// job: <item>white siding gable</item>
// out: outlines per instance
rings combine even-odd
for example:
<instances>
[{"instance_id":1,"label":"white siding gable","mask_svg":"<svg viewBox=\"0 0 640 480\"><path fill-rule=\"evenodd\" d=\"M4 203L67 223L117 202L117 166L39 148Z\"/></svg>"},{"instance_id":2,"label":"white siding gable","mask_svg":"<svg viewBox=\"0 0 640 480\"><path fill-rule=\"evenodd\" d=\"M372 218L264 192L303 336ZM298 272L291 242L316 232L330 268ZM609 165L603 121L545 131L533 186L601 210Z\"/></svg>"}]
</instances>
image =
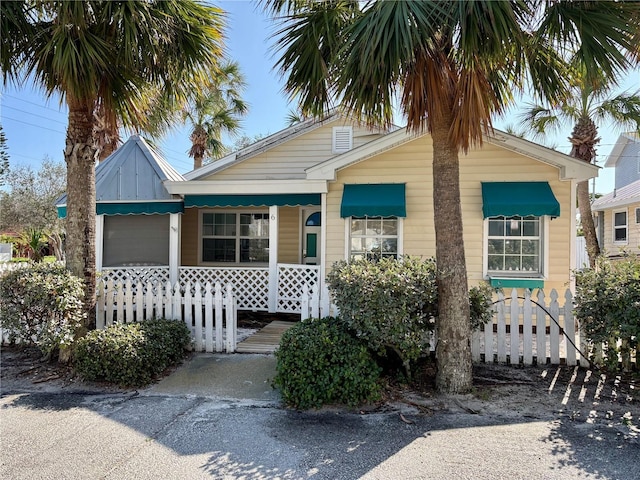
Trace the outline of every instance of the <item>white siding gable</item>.
<instances>
[{"instance_id":1,"label":"white siding gable","mask_svg":"<svg viewBox=\"0 0 640 480\"><path fill-rule=\"evenodd\" d=\"M333 127L333 132L332 153L340 154L348 151L353 148L353 131L352 126L343 126L341 127Z\"/></svg>"}]
</instances>

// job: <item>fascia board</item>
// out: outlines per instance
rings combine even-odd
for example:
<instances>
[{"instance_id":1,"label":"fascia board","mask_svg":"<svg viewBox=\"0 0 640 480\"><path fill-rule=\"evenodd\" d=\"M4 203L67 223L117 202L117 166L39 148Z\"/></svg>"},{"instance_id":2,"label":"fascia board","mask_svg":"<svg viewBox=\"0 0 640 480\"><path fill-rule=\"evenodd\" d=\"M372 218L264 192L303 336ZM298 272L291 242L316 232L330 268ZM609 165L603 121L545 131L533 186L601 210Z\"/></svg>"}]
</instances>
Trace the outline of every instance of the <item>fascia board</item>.
<instances>
[{"instance_id":1,"label":"fascia board","mask_svg":"<svg viewBox=\"0 0 640 480\"><path fill-rule=\"evenodd\" d=\"M327 181L321 180L312 181L306 180L233 180L235 181L226 180L224 181L202 181L180 182L164 182L165 187L171 194L182 195L215 194L281 194L310 193L328 193Z\"/></svg>"}]
</instances>

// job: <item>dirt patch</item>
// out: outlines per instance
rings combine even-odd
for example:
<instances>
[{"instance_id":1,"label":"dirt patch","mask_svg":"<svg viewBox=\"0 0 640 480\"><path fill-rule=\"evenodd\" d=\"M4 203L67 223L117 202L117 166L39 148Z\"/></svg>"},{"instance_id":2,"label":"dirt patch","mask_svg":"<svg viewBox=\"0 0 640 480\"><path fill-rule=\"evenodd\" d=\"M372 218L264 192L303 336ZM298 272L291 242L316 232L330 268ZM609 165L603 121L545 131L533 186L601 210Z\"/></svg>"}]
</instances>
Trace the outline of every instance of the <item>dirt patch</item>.
<instances>
[{"instance_id":1,"label":"dirt patch","mask_svg":"<svg viewBox=\"0 0 640 480\"><path fill-rule=\"evenodd\" d=\"M435 391L433 377L435 370L425 372L415 388L396 382L387 382L383 403L360 410L367 413L409 409L412 414L428 415L447 412L546 420L554 418L567 418L573 421L611 426L622 429L624 435L640 443L640 378L629 375L609 375L605 372L576 367L558 366L524 367L488 364L474 365L474 385L471 393L464 395L440 395ZM68 366L43 361L37 349L3 346L0 352L0 393L18 392L74 392L113 393L132 391L115 387L110 384L84 381Z\"/></svg>"}]
</instances>

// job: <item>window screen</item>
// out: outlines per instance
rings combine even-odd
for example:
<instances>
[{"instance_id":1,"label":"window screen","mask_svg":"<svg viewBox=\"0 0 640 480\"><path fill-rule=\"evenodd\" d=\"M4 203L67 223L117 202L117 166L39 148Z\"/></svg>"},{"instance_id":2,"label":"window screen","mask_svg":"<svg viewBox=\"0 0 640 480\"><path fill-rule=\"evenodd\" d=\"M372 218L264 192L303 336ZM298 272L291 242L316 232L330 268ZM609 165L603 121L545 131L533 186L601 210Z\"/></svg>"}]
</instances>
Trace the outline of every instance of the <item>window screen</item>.
<instances>
[{"instance_id":1,"label":"window screen","mask_svg":"<svg viewBox=\"0 0 640 480\"><path fill-rule=\"evenodd\" d=\"M120 266L169 265L169 215L128 215L126 216L105 216L104 223L104 237L103 266L107 267Z\"/></svg>"}]
</instances>

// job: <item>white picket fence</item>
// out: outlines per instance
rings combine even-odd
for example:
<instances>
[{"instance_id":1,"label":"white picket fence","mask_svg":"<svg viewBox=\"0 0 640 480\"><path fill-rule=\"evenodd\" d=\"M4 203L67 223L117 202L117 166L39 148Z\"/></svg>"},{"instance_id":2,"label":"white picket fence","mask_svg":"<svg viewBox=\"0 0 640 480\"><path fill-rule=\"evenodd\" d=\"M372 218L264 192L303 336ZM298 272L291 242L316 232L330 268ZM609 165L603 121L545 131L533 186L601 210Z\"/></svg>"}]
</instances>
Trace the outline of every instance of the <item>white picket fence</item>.
<instances>
[{"instance_id":1,"label":"white picket fence","mask_svg":"<svg viewBox=\"0 0 640 480\"><path fill-rule=\"evenodd\" d=\"M96 327L100 329L115 323L130 323L145 319L164 318L185 322L192 334L192 349L198 352L235 352L237 337L237 306L232 284L227 284L225 291L218 281L212 286L208 281L203 287L199 282L174 285L148 282L144 285L141 281L133 284L130 279L125 282L110 280L97 283Z\"/></svg>"},{"instance_id":2,"label":"white picket fence","mask_svg":"<svg viewBox=\"0 0 640 480\"><path fill-rule=\"evenodd\" d=\"M573 313L573 299L571 291L567 290L564 295L564 304L560 305L556 290L551 291L547 305L543 291L539 290L534 299L527 289L523 298L518 298L518 290L514 289L507 298L500 292L494 305L494 319L480 330L474 332L472 338L472 357L475 362L520 364L531 365L535 363L542 365L546 363L589 366L589 362L581 356L577 349L587 353L588 347L580 336L576 318ZM306 286L303 290L302 307L302 318L315 318L337 314L337 308L329 303L329 295L327 291L319 295L319 289L315 286L310 291ZM435 335L430 348L435 349L436 340Z\"/></svg>"},{"instance_id":3,"label":"white picket fence","mask_svg":"<svg viewBox=\"0 0 640 480\"><path fill-rule=\"evenodd\" d=\"M29 262L0 262L0 276L6 273L31 266L33 265Z\"/></svg>"},{"instance_id":4,"label":"white picket fence","mask_svg":"<svg viewBox=\"0 0 640 480\"><path fill-rule=\"evenodd\" d=\"M524 297L519 297L517 289L513 289L510 296L506 297L500 292L495 307L494 320L479 331L474 332L472 339L472 358L476 361L531 365L535 363L542 365L548 363L556 365L563 363L572 366L578 364L588 367L589 363L577 349L587 354L588 346L579 334L579 328L573 312L573 293L567 289L564 295L564 304L560 305L558 293L555 289L551 291L548 305L543 290L538 290L535 299L529 290L524 290Z\"/></svg>"}]
</instances>

